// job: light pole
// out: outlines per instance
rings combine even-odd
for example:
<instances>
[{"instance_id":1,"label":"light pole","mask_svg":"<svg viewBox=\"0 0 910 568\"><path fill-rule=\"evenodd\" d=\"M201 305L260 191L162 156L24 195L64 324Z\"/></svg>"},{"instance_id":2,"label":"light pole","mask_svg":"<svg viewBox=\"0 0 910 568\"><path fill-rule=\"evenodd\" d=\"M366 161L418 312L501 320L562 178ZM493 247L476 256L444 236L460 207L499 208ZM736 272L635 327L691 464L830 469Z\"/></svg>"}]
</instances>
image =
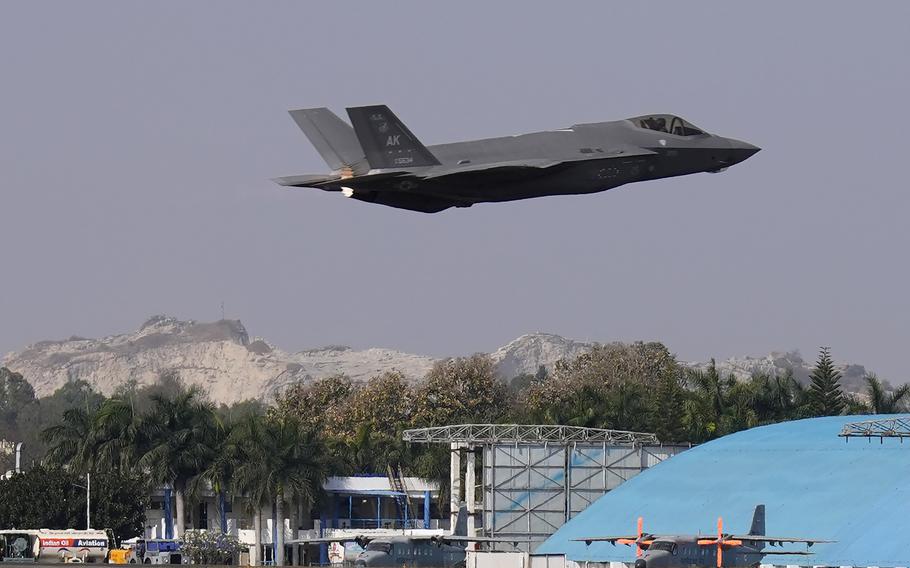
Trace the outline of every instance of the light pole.
<instances>
[{"instance_id":1,"label":"light pole","mask_svg":"<svg viewBox=\"0 0 910 568\"><path fill-rule=\"evenodd\" d=\"M86 489L87 492L86 497L87 501L86 512L86 516L87 530L90 530L90 497L91 493L90 484L90 473L86 473L86 478L87 482Z\"/></svg>"},{"instance_id":2,"label":"light pole","mask_svg":"<svg viewBox=\"0 0 910 568\"><path fill-rule=\"evenodd\" d=\"M90 498L91 494L90 483L90 473L86 473L86 487L78 484L73 484L77 487L86 489L86 530L90 530Z\"/></svg>"}]
</instances>

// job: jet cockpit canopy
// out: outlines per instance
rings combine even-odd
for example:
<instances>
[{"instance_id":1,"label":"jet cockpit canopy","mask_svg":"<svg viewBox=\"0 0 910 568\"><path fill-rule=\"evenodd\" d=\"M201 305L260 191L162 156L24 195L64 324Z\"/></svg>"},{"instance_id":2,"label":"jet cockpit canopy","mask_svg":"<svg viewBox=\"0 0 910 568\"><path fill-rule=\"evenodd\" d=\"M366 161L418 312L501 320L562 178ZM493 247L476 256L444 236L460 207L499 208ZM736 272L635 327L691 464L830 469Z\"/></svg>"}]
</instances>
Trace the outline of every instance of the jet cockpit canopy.
<instances>
[{"instance_id":1,"label":"jet cockpit canopy","mask_svg":"<svg viewBox=\"0 0 910 568\"><path fill-rule=\"evenodd\" d=\"M648 115L636 117L629 119L635 126L640 128L682 136L702 135L707 133L678 116L666 114L658 114L656 115Z\"/></svg>"}]
</instances>

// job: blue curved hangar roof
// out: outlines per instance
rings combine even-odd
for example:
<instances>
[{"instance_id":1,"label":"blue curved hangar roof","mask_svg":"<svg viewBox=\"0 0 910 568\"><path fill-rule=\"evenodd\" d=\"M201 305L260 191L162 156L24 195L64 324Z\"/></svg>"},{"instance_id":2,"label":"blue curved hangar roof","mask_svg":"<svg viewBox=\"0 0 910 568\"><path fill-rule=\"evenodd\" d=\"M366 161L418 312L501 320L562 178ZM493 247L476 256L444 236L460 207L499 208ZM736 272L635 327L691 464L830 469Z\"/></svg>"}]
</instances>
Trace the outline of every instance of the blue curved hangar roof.
<instances>
[{"instance_id":1,"label":"blue curved hangar roof","mask_svg":"<svg viewBox=\"0 0 910 568\"><path fill-rule=\"evenodd\" d=\"M716 534L717 516L724 517L724 532L748 532L755 504L766 504L766 534L833 540L837 543L813 545L808 557L766 555L762 563L837 566L910 566L910 444L894 439L847 439L837 436L844 424L874 417L852 416L808 419L760 427L730 435L688 450L634 477L592 504L539 546L534 554L565 554L568 560L600 562L634 560L634 548L597 542L589 545L571 540L581 537L635 533L637 516L644 517L644 532L659 534ZM789 545L784 550L806 550L805 545Z\"/></svg>"}]
</instances>

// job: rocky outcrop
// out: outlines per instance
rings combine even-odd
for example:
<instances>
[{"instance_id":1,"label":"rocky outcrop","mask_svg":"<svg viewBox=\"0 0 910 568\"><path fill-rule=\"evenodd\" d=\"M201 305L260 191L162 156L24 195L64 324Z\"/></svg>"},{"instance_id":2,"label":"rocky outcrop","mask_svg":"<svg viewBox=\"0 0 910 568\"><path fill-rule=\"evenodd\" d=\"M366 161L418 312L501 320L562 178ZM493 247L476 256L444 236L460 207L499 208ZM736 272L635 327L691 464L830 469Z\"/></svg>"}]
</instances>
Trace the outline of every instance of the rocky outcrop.
<instances>
[{"instance_id":1,"label":"rocky outcrop","mask_svg":"<svg viewBox=\"0 0 910 568\"><path fill-rule=\"evenodd\" d=\"M386 371L397 370L410 380L417 380L425 376L435 362L434 358L381 348L356 350L346 346L332 346L295 352L285 352L262 338L251 338L239 320L224 320L208 323L181 320L165 316L154 316L134 332L97 339L74 337L60 341L43 341L6 356L0 364L20 373L30 381L38 396L46 396L70 380L83 379L105 394L110 394L127 381L134 380L140 385L153 383L162 372L175 370L186 384L200 386L215 402L232 403L247 399L271 400L277 391L290 384L343 373L355 381L362 381ZM499 376L507 380L522 374L536 374L541 365L551 371L559 359L571 359L592 348L593 343L573 341L554 334L536 333L521 336L490 354ZM716 363L720 372L745 379L756 372L782 374L791 368L799 381L807 383L813 362L806 362L797 352L784 352L761 357L732 358ZM845 390L863 391L865 370L861 365L841 365ZM705 370L709 363L695 362L686 365Z\"/></svg>"},{"instance_id":2,"label":"rocky outcrop","mask_svg":"<svg viewBox=\"0 0 910 568\"><path fill-rule=\"evenodd\" d=\"M490 354L496 366L498 374L507 380L522 374L535 375L541 366L551 370L558 360L565 359L571 359L591 349L594 344L567 339L555 334L535 333L521 336Z\"/></svg>"},{"instance_id":3,"label":"rocky outcrop","mask_svg":"<svg viewBox=\"0 0 910 568\"><path fill-rule=\"evenodd\" d=\"M4 358L2 365L21 372L31 382L38 396L48 395L69 380L84 379L105 394L110 394L120 385L131 379L141 385L153 383L162 372L176 370L186 384L199 386L216 402L230 403L248 399L271 399L277 389L289 383L342 373L356 380L363 380L387 370L396 369L413 379L423 377L432 365L434 359L385 349L353 350L347 347L331 347L292 353L283 352L262 339L251 339L239 320L223 320L211 323L202 323L155 315L134 332L97 339L73 337L60 341L42 341Z\"/></svg>"},{"instance_id":4,"label":"rocky outcrop","mask_svg":"<svg viewBox=\"0 0 910 568\"><path fill-rule=\"evenodd\" d=\"M803 384L809 384L814 361L806 361L797 350L787 352L773 352L763 357L732 357L728 359L716 361L716 367L721 376L734 375L737 379L745 380L757 373L772 375L782 375L791 370L795 379ZM837 369L842 373L841 384L844 390L850 392L860 392L865 390L866 386L865 379L867 372L863 365L851 364L837 364ZM709 368L710 362L690 362L685 365L704 371Z\"/></svg>"}]
</instances>

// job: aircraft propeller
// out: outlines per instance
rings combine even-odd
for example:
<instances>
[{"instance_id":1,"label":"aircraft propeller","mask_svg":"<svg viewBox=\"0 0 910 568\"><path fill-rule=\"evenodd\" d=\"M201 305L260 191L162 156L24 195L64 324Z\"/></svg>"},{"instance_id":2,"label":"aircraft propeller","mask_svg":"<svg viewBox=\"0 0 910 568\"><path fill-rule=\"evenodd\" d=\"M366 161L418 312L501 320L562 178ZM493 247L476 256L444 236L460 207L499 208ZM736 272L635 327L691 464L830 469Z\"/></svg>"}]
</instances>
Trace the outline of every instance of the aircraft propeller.
<instances>
[{"instance_id":1,"label":"aircraft propeller","mask_svg":"<svg viewBox=\"0 0 910 568\"><path fill-rule=\"evenodd\" d=\"M723 532L723 519L719 516L717 523L718 534L716 539L697 539L697 545L704 546L717 545L717 551L716 564L717 568L722 568L723 564L723 549L736 547L744 545L742 540L728 538Z\"/></svg>"},{"instance_id":2,"label":"aircraft propeller","mask_svg":"<svg viewBox=\"0 0 910 568\"><path fill-rule=\"evenodd\" d=\"M627 545L636 545L636 556L641 557L644 549L648 548L653 543L653 539L650 534L643 533L643 517L638 517L637 522L637 539L620 538L615 541L619 543Z\"/></svg>"}]
</instances>

